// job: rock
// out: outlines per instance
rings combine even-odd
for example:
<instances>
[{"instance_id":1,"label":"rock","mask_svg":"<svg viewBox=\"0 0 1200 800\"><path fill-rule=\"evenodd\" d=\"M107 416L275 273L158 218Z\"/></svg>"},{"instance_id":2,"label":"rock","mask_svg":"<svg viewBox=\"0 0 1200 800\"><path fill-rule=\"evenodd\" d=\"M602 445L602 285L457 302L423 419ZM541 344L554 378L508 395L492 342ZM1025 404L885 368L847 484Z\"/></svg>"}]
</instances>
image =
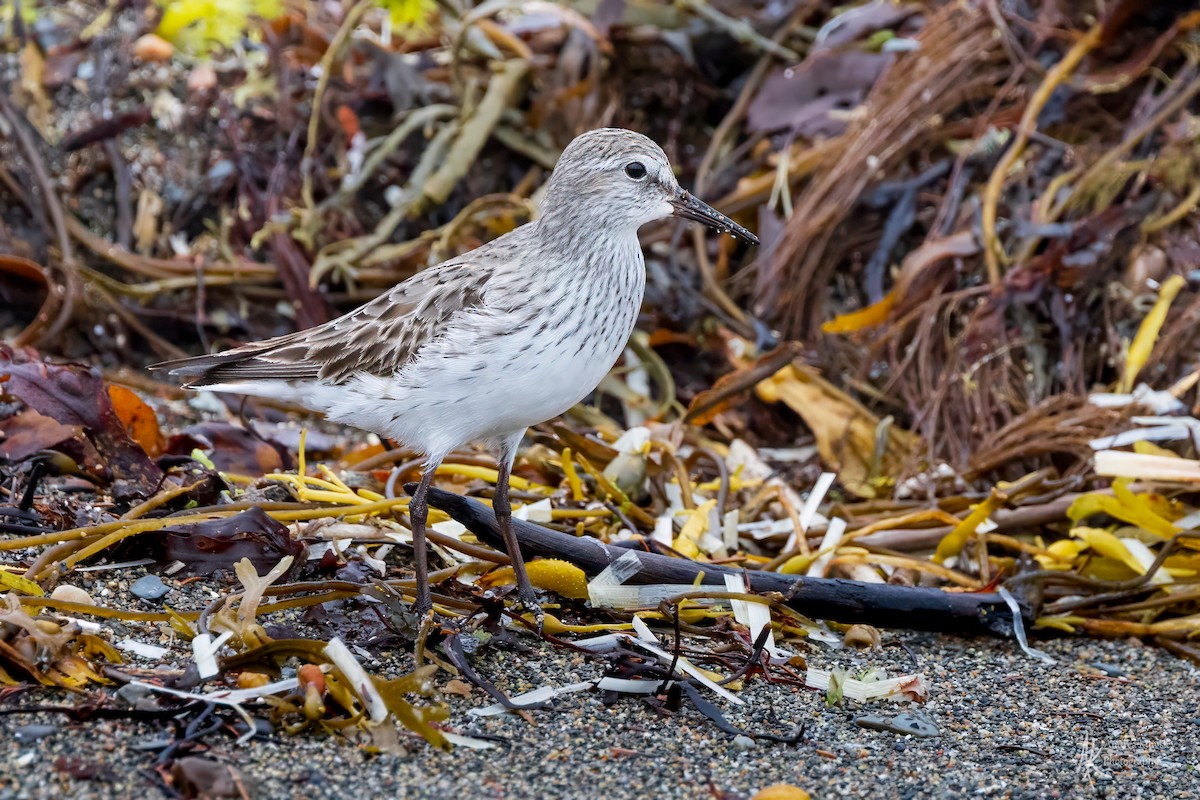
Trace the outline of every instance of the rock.
<instances>
[{"instance_id":1,"label":"rock","mask_svg":"<svg viewBox=\"0 0 1200 800\"><path fill-rule=\"evenodd\" d=\"M133 43L133 54L140 60L146 62L166 62L172 58L174 49L172 44L158 35L152 33L143 35Z\"/></svg>"},{"instance_id":2,"label":"rock","mask_svg":"<svg viewBox=\"0 0 1200 800\"><path fill-rule=\"evenodd\" d=\"M877 714L868 714L856 718L855 723L861 727L874 730L886 731L904 735L911 735L921 737L935 737L940 735L940 731L923 712L902 712L890 718Z\"/></svg>"},{"instance_id":3,"label":"rock","mask_svg":"<svg viewBox=\"0 0 1200 800\"><path fill-rule=\"evenodd\" d=\"M751 749L755 746L755 741L749 736L738 734L733 740L733 745L735 749L742 751L747 751Z\"/></svg>"},{"instance_id":4,"label":"rock","mask_svg":"<svg viewBox=\"0 0 1200 800\"><path fill-rule=\"evenodd\" d=\"M116 691L116 698L134 709L147 711L159 709L153 691L143 686L132 684L126 684Z\"/></svg>"},{"instance_id":5,"label":"rock","mask_svg":"<svg viewBox=\"0 0 1200 800\"><path fill-rule=\"evenodd\" d=\"M148 600L159 600L166 596L171 590L162 581L157 575L148 575L141 578L130 586L130 592L135 596L141 599Z\"/></svg>"},{"instance_id":6,"label":"rock","mask_svg":"<svg viewBox=\"0 0 1200 800\"><path fill-rule=\"evenodd\" d=\"M86 591L80 588L65 584L55 587L50 596L52 599L87 605L95 605L94 601Z\"/></svg>"},{"instance_id":7,"label":"rock","mask_svg":"<svg viewBox=\"0 0 1200 800\"><path fill-rule=\"evenodd\" d=\"M14 733L16 740L22 742L30 742L45 738L58 732L60 728L56 725L42 724L29 724L17 728Z\"/></svg>"},{"instance_id":8,"label":"rock","mask_svg":"<svg viewBox=\"0 0 1200 800\"><path fill-rule=\"evenodd\" d=\"M190 72L187 79L187 88L189 93L197 93L210 91L217 86L218 78L214 67L208 62L204 62L195 66Z\"/></svg>"}]
</instances>

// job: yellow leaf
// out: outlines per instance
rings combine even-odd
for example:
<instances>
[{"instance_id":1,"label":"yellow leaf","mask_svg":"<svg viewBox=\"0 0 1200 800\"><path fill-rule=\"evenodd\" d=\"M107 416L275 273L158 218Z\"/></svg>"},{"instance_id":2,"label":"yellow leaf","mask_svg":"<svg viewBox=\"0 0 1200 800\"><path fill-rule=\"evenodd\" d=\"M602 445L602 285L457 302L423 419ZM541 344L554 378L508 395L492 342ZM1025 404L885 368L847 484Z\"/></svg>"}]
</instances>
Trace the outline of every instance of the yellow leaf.
<instances>
[{"instance_id":1,"label":"yellow leaf","mask_svg":"<svg viewBox=\"0 0 1200 800\"><path fill-rule=\"evenodd\" d=\"M975 506L965 519L961 521L957 526L940 541L933 559L935 563L942 564L947 559L958 554L978 528L1007 498L1003 493L993 489L991 495L985 500Z\"/></svg>"},{"instance_id":2,"label":"yellow leaf","mask_svg":"<svg viewBox=\"0 0 1200 800\"><path fill-rule=\"evenodd\" d=\"M788 784L776 784L764 788L758 791L750 800L810 800L810 795L804 790L794 785Z\"/></svg>"},{"instance_id":3,"label":"yellow leaf","mask_svg":"<svg viewBox=\"0 0 1200 800\"><path fill-rule=\"evenodd\" d=\"M1200 572L1200 554L1192 553L1187 553L1183 554L1177 554L1168 556L1164 562L1164 566L1171 570L1171 574L1176 574L1176 570L1182 573L1193 573Z\"/></svg>"},{"instance_id":4,"label":"yellow leaf","mask_svg":"<svg viewBox=\"0 0 1200 800\"><path fill-rule=\"evenodd\" d=\"M527 563L526 567L531 583L535 586L572 599L586 599L588 595L586 575L580 568L569 562L559 559L537 559ZM491 571L481 582L485 586L506 585L516 582L512 567L501 567Z\"/></svg>"},{"instance_id":5,"label":"yellow leaf","mask_svg":"<svg viewBox=\"0 0 1200 800\"><path fill-rule=\"evenodd\" d=\"M821 329L823 333L832 334L845 334L859 331L866 328L876 327L886 321L896 301L894 289L878 302L856 311L840 315L822 324Z\"/></svg>"},{"instance_id":6,"label":"yellow leaf","mask_svg":"<svg viewBox=\"0 0 1200 800\"><path fill-rule=\"evenodd\" d=\"M1066 514L1074 523L1097 514L1103 513L1167 539L1180 531L1164 514L1172 512L1169 503L1160 496L1149 493L1135 494L1128 489L1128 480L1119 479L1113 483L1113 495L1091 493L1080 496L1073 501Z\"/></svg>"},{"instance_id":7,"label":"yellow leaf","mask_svg":"<svg viewBox=\"0 0 1200 800\"><path fill-rule=\"evenodd\" d=\"M37 583L0 568L0 588L13 590L28 596L44 596L44 591Z\"/></svg>"},{"instance_id":8,"label":"yellow leaf","mask_svg":"<svg viewBox=\"0 0 1200 800\"><path fill-rule=\"evenodd\" d=\"M452 463L444 463L437 468L435 475L455 475L468 478L481 480L493 484L498 481L498 471L492 468ZM555 493L555 488L541 484L535 483L519 476L513 475L509 477L511 488L521 491L534 491L548 495Z\"/></svg>"},{"instance_id":9,"label":"yellow leaf","mask_svg":"<svg viewBox=\"0 0 1200 800\"><path fill-rule=\"evenodd\" d=\"M571 448L568 447L563 449L561 456L561 464L564 475L570 488L572 499L576 501L582 501L584 498L582 483L579 477L572 458Z\"/></svg>"},{"instance_id":10,"label":"yellow leaf","mask_svg":"<svg viewBox=\"0 0 1200 800\"><path fill-rule=\"evenodd\" d=\"M411 27L422 28L437 7L435 0L381 0L381 5L387 9L391 18L393 25L401 29Z\"/></svg>"},{"instance_id":11,"label":"yellow leaf","mask_svg":"<svg viewBox=\"0 0 1200 800\"><path fill-rule=\"evenodd\" d=\"M1055 542L1045 549L1050 555L1040 554L1033 556L1044 569L1067 569L1087 547L1086 543L1069 539L1064 539Z\"/></svg>"},{"instance_id":12,"label":"yellow leaf","mask_svg":"<svg viewBox=\"0 0 1200 800\"><path fill-rule=\"evenodd\" d=\"M700 558L702 553L695 540L680 535L676 537L672 543L673 548L686 557L694 560Z\"/></svg>"},{"instance_id":13,"label":"yellow leaf","mask_svg":"<svg viewBox=\"0 0 1200 800\"><path fill-rule=\"evenodd\" d=\"M1140 455L1146 455L1170 458L1178 460L1182 460L1178 454L1149 441L1138 441L1133 443L1133 448L1134 452Z\"/></svg>"},{"instance_id":14,"label":"yellow leaf","mask_svg":"<svg viewBox=\"0 0 1200 800\"><path fill-rule=\"evenodd\" d=\"M815 436L822 461L830 470L836 472L842 486L860 498L874 498L878 493L873 482L898 473L916 451L917 439L913 434L894 425L886 425L861 404L823 379L816 371L804 365L791 364L756 386L757 395L765 402L783 402L802 417Z\"/></svg>"},{"instance_id":15,"label":"yellow leaf","mask_svg":"<svg viewBox=\"0 0 1200 800\"><path fill-rule=\"evenodd\" d=\"M1034 628L1050 628L1060 630L1069 633L1076 633L1076 628L1071 623L1080 619L1076 617L1062 616L1064 617L1041 617L1036 620L1034 624Z\"/></svg>"},{"instance_id":16,"label":"yellow leaf","mask_svg":"<svg viewBox=\"0 0 1200 800\"><path fill-rule=\"evenodd\" d=\"M1139 575L1145 572L1140 563L1120 540L1112 533L1103 529L1081 526L1072 529L1070 533L1075 538L1084 542L1094 551L1100 555L1122 563Z\"/></svg>"},{"instance_id":17,"label":"yellow leaf","mask_svg":"<svg viewBox=\"0 0 1200 800\"><path fill-rule=\"evenodd\" d=\"M157 0L164 10L156 33L177 47L203 56L214 49L231 47L244 35L251 31L251 18L274 19L284 12L282 0Z\"/></svg>"},{"instance_id":18,"label":"yellow leaf","mask_svg":"<svg viewBox=\"0 0 1200 800\"><path fill-rule=\"evenodd\" d=\"M124 659L118 650L106 641L98 636L90 634L79 634L77 640L80 645L80 654L88 658L102 658L111 664L124 664Z\"/></svg>"},{"instance_id":19,"label":"yellow leaf","mask_svg":"<svg viewBox=\"0 0 1200 800\"><path fill-rule=\"evenodd\" d=\"M1130 346L1118 391L1125 393L1132 391L1136 379L1151 354L1170 307L1178 294L1187 283L1182 275L1172 275L1161 286L1157 300L1142 322Z\"/></svg>"},{"instance_id":20,"label":"yellow leaf","mask_svg":"<svg viewBox=\"0 0 1200 800\"><path fill-rule=\"evenodd\" d=\"M709 515L716 505L716 499L709 499L696 508L679 512L680 515L687 515L688 519L681 528L678 538L686 538L697 542L709 528Z\"/></svg>"},{"instance_id":21,"label":"yellow leaf","mask_svg":"<svg viewBox=\"0 0 1200 800\"><path fill-rule=\"evenodd\" d=\"M1097 556L1090 559L1084 566L1081 571L1084 576L1098 580L1107 581L1124 581L1135 577L1139 574L1120 561L1102 556Z\"/></svg>"},{"instance_id":22,"label":"yellow leaf","mask_svg":"<svg viewBox=\"0 0 1200 800\"><path fill-rule=\"evenodd\" d=\"M802 574L806 573L809 567L815 560L815 554L806 555L800 554L790 558L779 568L779 572L785 574Z\"/></svg>"},{"instance_id":23,"label":"yellow leaf","mask_svg":"<svg viewBox=\"0 0 1200 800\"><path fill-rule=\"evenodd\" d=\"M761 485L765 481L756 478L752 479L745 478L740 475L741 467L737 471L728 477L727 487L730 492L737 492L749 488L755 488ZM717 478L712 480L696 484L695 487L698 491L717 491L726 483L725 479Z\"/></svg>"}]
</instances>

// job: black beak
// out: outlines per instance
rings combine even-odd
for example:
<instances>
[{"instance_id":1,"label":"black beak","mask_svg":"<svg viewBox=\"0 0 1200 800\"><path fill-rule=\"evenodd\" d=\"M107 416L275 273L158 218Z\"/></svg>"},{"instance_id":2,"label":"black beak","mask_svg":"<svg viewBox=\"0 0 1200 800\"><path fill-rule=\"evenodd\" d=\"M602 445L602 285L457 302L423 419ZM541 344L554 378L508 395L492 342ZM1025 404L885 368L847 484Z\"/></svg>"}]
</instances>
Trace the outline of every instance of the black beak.
<instances>
[{"instance_id":1,"label":"black beak","mask_svg":"<svg viewBox=\"0 0 1200 800\"><path fill-rule=\"evenodd\" d=\"M751 245L758 245L760 242L757 236L686 191L682 191L675 199L669 201L674 208L674 216L680 217L699 222L719 233L727 232L739 239Z\"/></svg>"}]
</instances>

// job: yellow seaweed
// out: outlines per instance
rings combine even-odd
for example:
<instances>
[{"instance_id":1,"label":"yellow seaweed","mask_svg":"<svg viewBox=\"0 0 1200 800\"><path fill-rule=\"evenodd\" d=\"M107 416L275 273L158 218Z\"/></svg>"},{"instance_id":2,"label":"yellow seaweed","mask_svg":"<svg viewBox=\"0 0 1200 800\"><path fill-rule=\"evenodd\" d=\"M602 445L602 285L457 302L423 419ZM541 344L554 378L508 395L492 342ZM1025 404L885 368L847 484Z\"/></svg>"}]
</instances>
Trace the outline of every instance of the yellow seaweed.
<instances>
[{"instance_id":1,"label":"yellow seaweed","mask_svg":"<svg viewBox=\"0 0 1200 800\"><path fill-rule=\"evenodd\" d=\"M939 543L933 559L936 564L942 564L946 560L958 554L978 528L1006 499L1004 494L993 489L991 495L982 502L976 505L969 514L948 533Z\"/></svg>"},{"instance_id":2,"label":"yellow seaweed","mask_svg":"<svg viewBox=\"0 0 1200 800\"><path fill-rule=\"evenodd\" d=\"M1187 283L1182 275L1172 275L1161 286L1157 300L1142 322L1130 346L1118 391L1126 393L1132 391L1136 379L1151 354L1170 307L1178 294Z\"/></svg>"},{"instance_id":3,"label":"yellow seaweed","mask_svg":"<svg viewBox=\"0 0 1200 800\"><path fill-rule=\"evenodd\" d=\"M1170 538L1180 531L1165 514L1173 514L1170 503L1160 496L1150 493L1135 494L1128 489L1129 480L1119 479L1113 483L1113 494L1089 493L1076 498L1068 509L1067 516L1075 523L1092 516L1102 513L1164 538Z\"/></svg>"}]
</instances>

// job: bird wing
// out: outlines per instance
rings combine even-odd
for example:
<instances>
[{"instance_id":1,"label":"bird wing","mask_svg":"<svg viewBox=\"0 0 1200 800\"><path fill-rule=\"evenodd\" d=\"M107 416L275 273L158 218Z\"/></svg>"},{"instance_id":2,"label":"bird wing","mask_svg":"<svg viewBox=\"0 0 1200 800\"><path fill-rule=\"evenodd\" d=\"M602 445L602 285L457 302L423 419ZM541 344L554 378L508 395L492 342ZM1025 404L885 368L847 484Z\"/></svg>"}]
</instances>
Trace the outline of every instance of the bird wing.
<instances>
[{"instance_id":1,"label":"bird wing","mask_svg":"<svg viewBox=\"0 0 1200 800\"><path fill-rule=\"evenodd\" d=\"M295 333L251 343L221 353L159 363L151 366L187 378L186 386L193 387L250 380L321 381L340 384L355 374L393 375L409 362L421 347L439 335L453 315L480 306L493 270L469 263L449 262L422 271L370 302L335 320Z\"/></svg>"}]
</instances>

